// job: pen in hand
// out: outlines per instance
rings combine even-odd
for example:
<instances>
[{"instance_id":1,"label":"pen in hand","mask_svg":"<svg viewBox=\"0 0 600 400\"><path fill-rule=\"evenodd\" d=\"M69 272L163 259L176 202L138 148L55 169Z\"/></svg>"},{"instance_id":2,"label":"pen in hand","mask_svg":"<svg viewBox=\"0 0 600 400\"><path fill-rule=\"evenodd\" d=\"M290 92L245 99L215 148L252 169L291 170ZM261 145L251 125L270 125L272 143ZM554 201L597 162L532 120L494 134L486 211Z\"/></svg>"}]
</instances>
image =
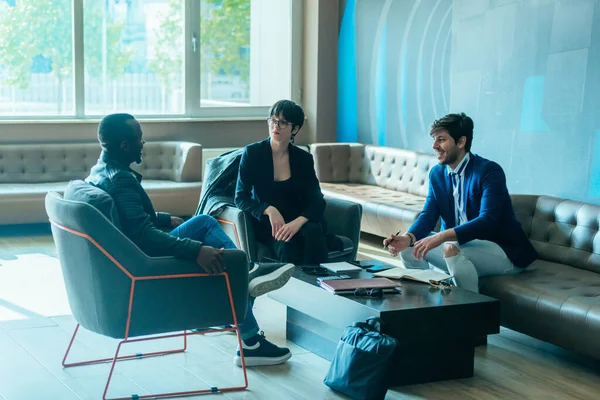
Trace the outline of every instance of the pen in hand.
<instances>
[{"instance_id":1,"label":"pen in hand","mask_svg":"<svg viewBox=\"0 0 600 400\"><path fill-rule=\"evenodd\" d=\"M385 244L382 249L385 250L388 248L389 242L386 246ZM398 236L401 232L402 231L398 231L394 236Z\"/></svg>"}]
</instances>

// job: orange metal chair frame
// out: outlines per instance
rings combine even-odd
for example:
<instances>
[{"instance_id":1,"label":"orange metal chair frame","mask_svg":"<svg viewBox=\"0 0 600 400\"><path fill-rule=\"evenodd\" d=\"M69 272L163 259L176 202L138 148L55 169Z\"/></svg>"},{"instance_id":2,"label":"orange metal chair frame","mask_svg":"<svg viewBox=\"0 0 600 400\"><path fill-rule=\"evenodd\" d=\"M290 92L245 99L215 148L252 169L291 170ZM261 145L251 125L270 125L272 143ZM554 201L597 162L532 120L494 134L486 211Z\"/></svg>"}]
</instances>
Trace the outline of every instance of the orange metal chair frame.
<instances>
[{"instance_id":1,"label":"orange metal chair frame","mask_svg":"<svg viewBox=\"0 0 600 400\"><path fill-rule=\"evenodd\" d=\"M218 222L221 223L225 224L230 225L232 226L236 237L237 245L238 249L241 249L241 243L237 227L232 221L230 221L223 219L217 219Z\"/></svg>"},{"instance_id":2,"label":"orange metal chair frame","mask_svg":"<svg viewBox=\"0 0 600 400\"><path fill-rule=\"evenodd\" d=\"M240 334L229 277L226 271L218 275L224 276L228 292L230 305L234 323L233 327L199 332L187 332L154 336L149 338L135 339L129 339L129 333L133 301L135 293L135 286L138 281L189 278L195 277L216 276L205 273L180 274L168 275L135 277L89 235L69 228L50 220L51 224L58 228L86 239L96 247L132 281L129 300L129 305L124 340L119 342L114 357L80 362L66 363L67 358L80 326L77 324L62 362L63 367L70 367L109 362L112 363L103 395L103 400L131 400L132 396L107 399L106 396L114 370L117 361L129 359L184 352L187 347L187 336L217 332L235 331L237 336L244 379L244 385L224 388L216 387L201 390L153 394L136 396L137 399L152 398L181 397L209 393L214 393L244 390L248 387L247 373ZM183 348L143 354L119 356L122 344L170 338L183 336Z\"/></svg>"}]
</instances>

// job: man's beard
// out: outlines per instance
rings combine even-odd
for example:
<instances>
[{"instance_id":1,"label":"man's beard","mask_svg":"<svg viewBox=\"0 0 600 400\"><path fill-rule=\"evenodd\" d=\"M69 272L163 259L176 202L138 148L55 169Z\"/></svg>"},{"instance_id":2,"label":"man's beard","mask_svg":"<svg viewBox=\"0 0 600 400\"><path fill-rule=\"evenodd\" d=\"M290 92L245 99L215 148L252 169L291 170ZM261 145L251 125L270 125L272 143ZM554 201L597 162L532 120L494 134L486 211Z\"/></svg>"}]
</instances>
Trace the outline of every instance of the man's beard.
<instances>
[{"instance_id":1,"label":"man's beard","mask_svg":"<svg viewBox=\"0 0 600 400\"><path fill-rule=\"evenodd\" d=\"M458 150L457 152L455 148L454 151L450 152L447 151L445 152L446 156L446 160L441 164L444 165L448 165L452 164L458 160Z\"/></svg>"}]
</instances>

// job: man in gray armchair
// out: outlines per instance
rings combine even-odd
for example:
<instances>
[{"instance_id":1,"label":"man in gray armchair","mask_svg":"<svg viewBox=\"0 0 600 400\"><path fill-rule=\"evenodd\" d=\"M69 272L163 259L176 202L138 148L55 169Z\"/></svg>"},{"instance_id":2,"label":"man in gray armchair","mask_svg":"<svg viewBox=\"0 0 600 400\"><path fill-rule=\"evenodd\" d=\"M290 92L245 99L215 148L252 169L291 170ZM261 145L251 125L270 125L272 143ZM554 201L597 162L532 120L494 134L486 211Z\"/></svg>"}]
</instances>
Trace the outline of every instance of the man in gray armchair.
<instances>
[{"instance_id":1,"label":"man in gray armchair","mask_svg":"<svg viewBox=\"0 0 600 400\"><path fill-rule=\"evenodd\" d=\"M117 209L123 233L149 256L172 256L197 262L207 273L216 274L225 270L226 266L221 255L225 249L236 249L235 245L212 216L198 215L185 222L181 218L155 211L147 194L141 185L142 176L130 168L131 163L141 163L144 142L140 123L130 114L118 113L106 116L100 123L98 129L98 137L102 150L99 160L92 170L86 181L111 195ZM271 365L283 363L291 357L289 349L277 346L267 340L259 329L252 308L254 298L283 286L289 280L294 269L294 264L273 263L269 264L254 264L249 274L249 286L250 300L248 310L244 320L239 326L243 343L246 366ZM233 362L241 366L239 348Z\"/></svg>"}]
</instances>

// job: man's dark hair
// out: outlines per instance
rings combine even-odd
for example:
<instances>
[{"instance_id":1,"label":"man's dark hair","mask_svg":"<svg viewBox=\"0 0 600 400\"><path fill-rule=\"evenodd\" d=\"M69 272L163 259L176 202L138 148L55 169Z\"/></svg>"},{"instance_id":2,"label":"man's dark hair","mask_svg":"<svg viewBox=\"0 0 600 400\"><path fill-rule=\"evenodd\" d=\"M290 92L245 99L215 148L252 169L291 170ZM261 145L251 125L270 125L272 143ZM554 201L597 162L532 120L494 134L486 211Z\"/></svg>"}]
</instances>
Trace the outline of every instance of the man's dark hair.
<instances>
[{"instance_id":1,"label":"man's dark hair","mask_svg":"<svg viewBox=\"0 0 600 400\"><path fill-rule=\"evenodd\" d=\"M126 141L133 138L133 129L127 122L127 121L136 119L131 114L123 113L117 113L113 114L109 114L102 119L98 127L98 139L101 145L104 149L109 150L119 145L122 141Z\"/></svg>"},{"instance_id":2,"label":"man's dark hair","mask_svg":"<svg viewBox=\"0 0 600 400\"><path fill-rule=\"evenodd\" d=\"M297 125L299 129L303 126L305 115L303 109L299 105L294 102L290 100L280 100L271 107L269 112L270 116L277 116L282 115L288 122L292 123L293 127Z\"/></svg>"},{"instance_id":3,"label":"man's dark hair","mask_svg":"<svg viewBox=\"0 0 600 400\"><path fill-rule=\"evenodd\" d=\"M432 137L440 130L445 130L455 140L456 144L462 136L466 137L465 150L470 151L473 138L473 133L474 125L473 120L464 113L458 114L448 114L441 118L434 121L431 126L430 133Z\"/></svg>"}]
</instances>

